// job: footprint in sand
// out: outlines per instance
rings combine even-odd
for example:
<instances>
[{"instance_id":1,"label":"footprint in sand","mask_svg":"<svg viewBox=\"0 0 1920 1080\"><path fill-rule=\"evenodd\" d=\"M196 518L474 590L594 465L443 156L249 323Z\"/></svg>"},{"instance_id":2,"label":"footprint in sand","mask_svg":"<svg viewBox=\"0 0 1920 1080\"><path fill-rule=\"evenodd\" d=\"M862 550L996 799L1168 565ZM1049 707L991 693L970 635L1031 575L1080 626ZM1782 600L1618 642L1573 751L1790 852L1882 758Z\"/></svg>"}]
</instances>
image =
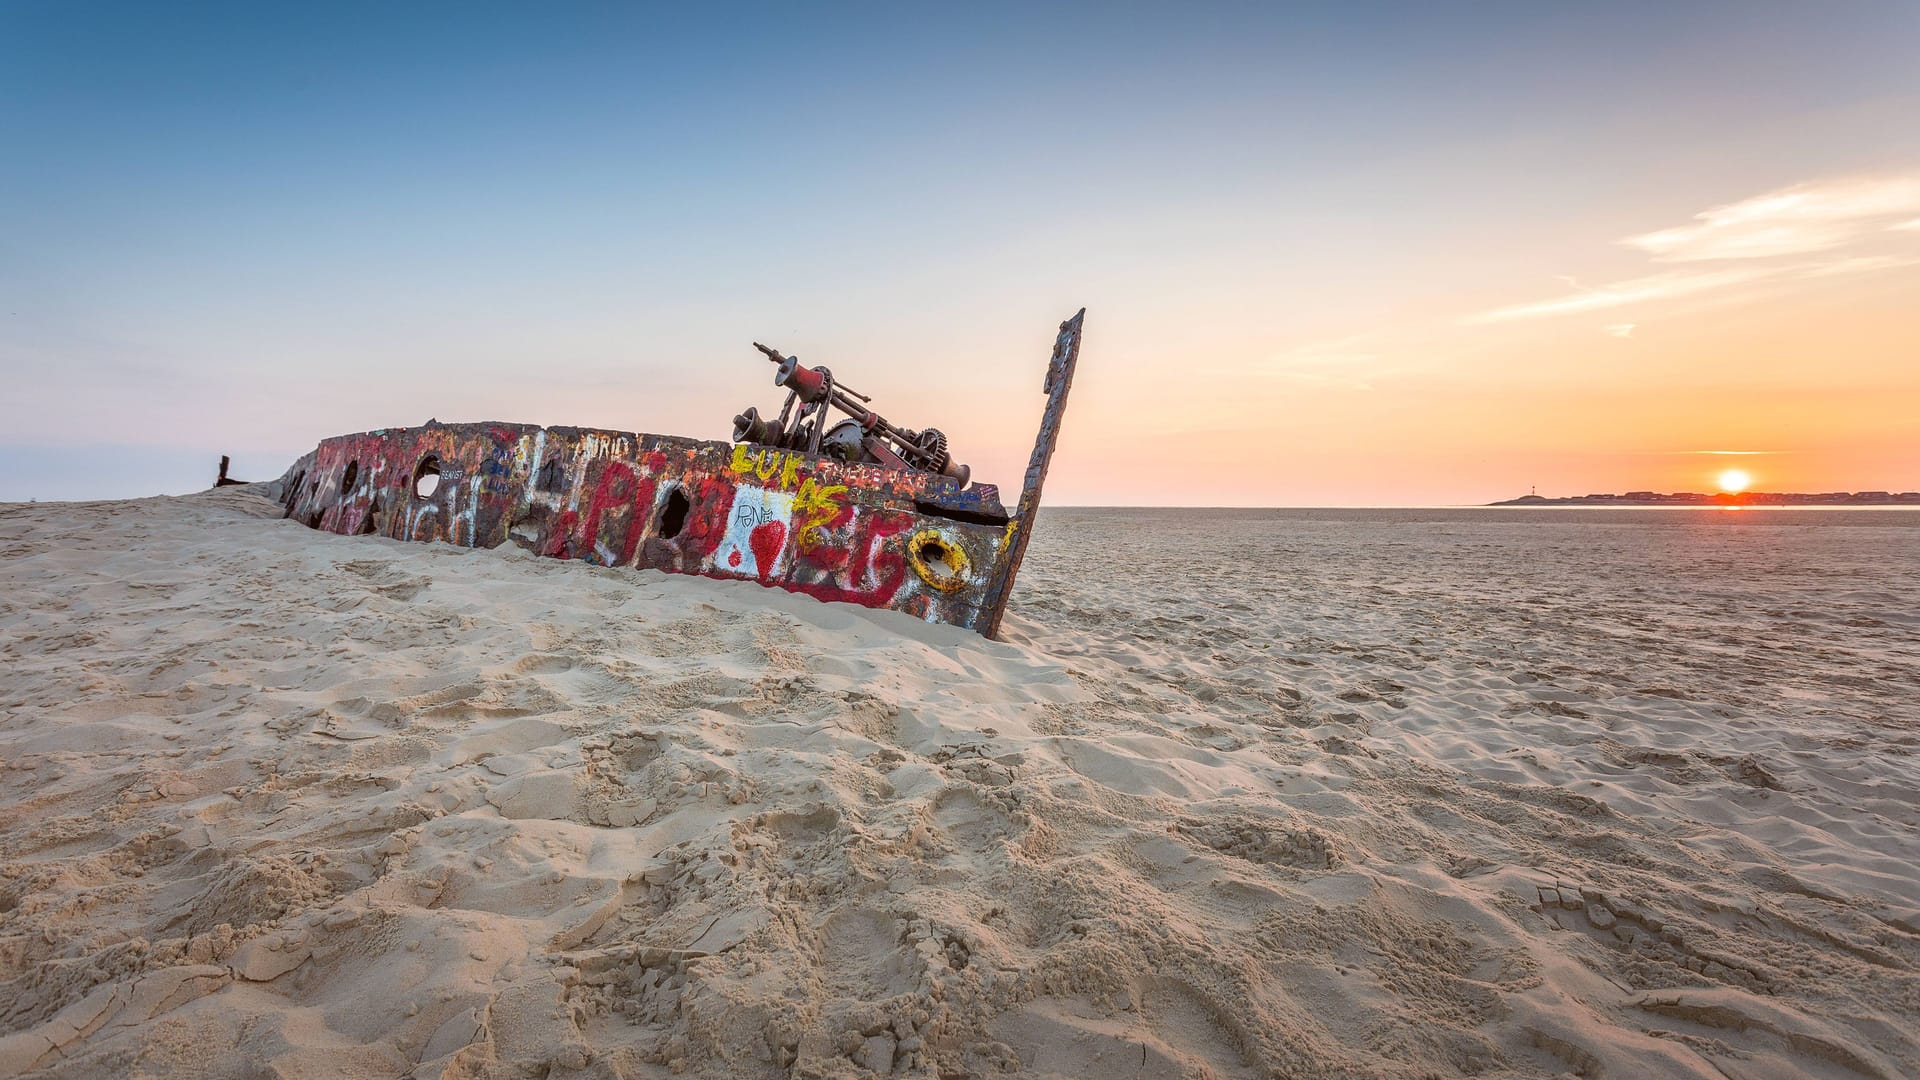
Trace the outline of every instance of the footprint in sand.
<instances>
[{"instance_id":1,"label":"footprint in sand","mask_svg":"<svg viewBox=\"0 0 1920 1080\"><path fill-rule=\"evenodd\" d=\"M757 816L749 823L751 831L771 833L785 846L814 844L832 834L841 821L841 813L830 805L820 805L799 811L774 811Z\"/></svg>"},{"instance_id":2,"label":"footprint in sand","mask_svg":"<svg viewBox=\"0 0 1920 1080\"><path fill-rule=\"evenodd\" d=\"M512 665L512 670L521 674L554 674L572 670L575 666L575 660L568 655L556 653L533 653L522 657Z\"/></svg>"},{"instance_id":3,"label":"footprint in sand","mask_svg":"<svg viewBox=\"0 0 1920 1080\"><path fill-rule=\"evenodd\" d=\"M905 948L906 926L899 918L870 908L851 908L830 916L820 930L822 979L837 992L866 1001L881 1000L914 990L916 982L909 951Z\"/></svg>"},{"instance_id":4,"label":"footprint in sand","mask_svg":"<svg viewBox=\"0 0 1920 1080\"><path fill-rule=\"evenodd\" d=\"M1209 822L1187 821L1175 824L1177 831L1218 852L1253 863L1285 866L1317 870L1331 870L1343 865L1346 860L1335 840L1326 833L1310 827L1293 829L1247 822Z\"/></svg>"},{"instance_id":5,"label":"footprint in sand","mask_svg":"<svg viewBox=\"0 0 1920 1080\"><path fill-rule=\"evenodd\" d=\"M1135 1007L1125 1010L1106 1009L1084 997L1046 997L1005 1013L990 1025L991 1035L1012 1050L1025 1074L1046 1078L1123 1076L1133 1080L1177 1080L1197 1076L1237 1080L1256 1076L1240 1034L1226 1011L1187 982L1178 979L1148 976L1134 989Z\"/></svg>"},{"instance_id":6,"label":"footprint in sand","mask_svg":"<svg viewBox=\"0 0 1920 1080\"><path fill-rule=\"evenodd\" d=\"M934 800L929 814L933 830L957 851L980 852L988 851L1011 839L1017 829L1003 810L984 801L969 788L949 788Z\"/></svg>"}]
</instances>

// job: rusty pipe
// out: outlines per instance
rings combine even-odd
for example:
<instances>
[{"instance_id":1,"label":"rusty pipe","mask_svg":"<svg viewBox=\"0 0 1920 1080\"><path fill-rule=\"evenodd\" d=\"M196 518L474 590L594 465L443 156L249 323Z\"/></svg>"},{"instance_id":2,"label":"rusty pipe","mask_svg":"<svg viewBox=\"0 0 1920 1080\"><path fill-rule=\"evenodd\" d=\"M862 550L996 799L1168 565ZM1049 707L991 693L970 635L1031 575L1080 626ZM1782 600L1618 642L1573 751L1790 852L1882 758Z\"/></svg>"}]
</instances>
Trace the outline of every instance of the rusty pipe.
<instances>
[{"instance_id":1,"label":"rusty pipe","mask_svg":"<svg viewBox=\"0 0 1920 1080\"><path fill-rule=\"evenodd\" d=\"M811 404L828 403L856 420L864 432L880 434L904 447L914 447L913 433L905 432L863 405L872 399L838 383L827 369L804 366L797 358L784 355L774 348L755 342L753 346L778 366L774 385L788 389L802 401ZM970 468L949 458L948 462L935 473L948 477L964 488L970 480ZM736 418L736 441L742 441L741 435L757 429L746 413Z\"/></svg>"}]
</instances>

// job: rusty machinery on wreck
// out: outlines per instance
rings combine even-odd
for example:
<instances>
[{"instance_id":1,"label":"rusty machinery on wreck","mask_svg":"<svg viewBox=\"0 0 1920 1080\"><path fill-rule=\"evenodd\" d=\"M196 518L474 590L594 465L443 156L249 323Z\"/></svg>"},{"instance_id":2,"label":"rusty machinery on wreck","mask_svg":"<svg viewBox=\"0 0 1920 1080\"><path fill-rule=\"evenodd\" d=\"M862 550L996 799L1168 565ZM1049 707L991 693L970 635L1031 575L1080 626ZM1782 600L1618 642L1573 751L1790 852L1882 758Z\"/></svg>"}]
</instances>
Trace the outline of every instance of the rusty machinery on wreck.
<instances>
[{"instance_id":1,"label":"rusty machinery on wreck","mask_svg":"<svg viewBox=\"0 0 1920 1080\"><path fill-rule=\"evenodd\" d=\"M330 438L294 463L273 486L289 517L325 531L487 548L511 542L539 554L601 564L751 581L832 601L891 609L996 636L1025 550L1059 432L1080 345L1084 310L1061 324L1042 386L1047 400L1016 509L1007 511L994 484L974 483L938 428L910 429L891 423L825 366L808 366L765 345L755 345L776 366L775 385L788 393L778 416L764 417L753 407L735 417L732 443L664 435L503 423L428 424Z\"/></svg>"},{"instance_id":2,"label":"rusty machinery on wreck","mask_svg":"<svg viewBox=\"0 0 1920 1080\"><path fill-rule=\"evenodd\" d=\"M947 477L964 488L970 481L970 468L952 461L945 434L935 427L917 431L897 427L866 407L871 398L837 382L828 367L807 367L774 349L756 342L753 346L778 366L774 384L789 391L778 418L764 420L752 406L735 418L733 441L804 451L815 454L824 453L843 461L860 461L902 469L916 469ZM829 426L833 409L840 410L846 416Z\"/></svg>"}]
</instances>

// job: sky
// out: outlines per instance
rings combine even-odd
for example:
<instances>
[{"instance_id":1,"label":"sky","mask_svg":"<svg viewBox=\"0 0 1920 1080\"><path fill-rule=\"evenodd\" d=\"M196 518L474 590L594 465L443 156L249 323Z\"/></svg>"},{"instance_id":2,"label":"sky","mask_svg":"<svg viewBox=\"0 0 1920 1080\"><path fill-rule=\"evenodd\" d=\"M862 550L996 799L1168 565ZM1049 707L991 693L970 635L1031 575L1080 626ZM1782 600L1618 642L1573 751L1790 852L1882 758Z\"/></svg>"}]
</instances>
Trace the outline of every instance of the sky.
<instances>
[{"instance_id":1,"label":"sky","mask_svg":"<svg viewBox=\"0 0 1920 1080\"><path fill-rule=\"evenodd\" d=\"M1057 323L1086 306L1085 342L1047 497L1055 505L1467 505L1538 492L1704 491L1733 462L1766 491L1920 490L1920 3L1004 5L222 4L11 0L0 9L0 500L183 494L209 484L221 453L241 478L272 479L324 437L374 428L488 419L728 439L735 412L781 403L756 340L828 367L903 427L940 426L976 477L1016 492L1042 404L1040 382Z\"/></svg>"}]
</instances>

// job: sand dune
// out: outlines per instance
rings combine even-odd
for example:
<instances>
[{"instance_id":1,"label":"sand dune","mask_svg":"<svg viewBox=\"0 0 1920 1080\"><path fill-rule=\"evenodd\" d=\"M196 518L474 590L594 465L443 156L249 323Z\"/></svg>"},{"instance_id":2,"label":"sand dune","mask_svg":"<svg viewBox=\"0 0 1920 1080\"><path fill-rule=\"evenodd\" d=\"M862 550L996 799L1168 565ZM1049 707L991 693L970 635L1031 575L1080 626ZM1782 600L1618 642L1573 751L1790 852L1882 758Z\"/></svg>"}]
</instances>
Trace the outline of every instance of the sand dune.
<instances>
[{"instance_id":1,"label":"sand dune","mask_svg":"<svg viewBox=\"0 0 1920 1080\"><path fill-rule=\"evenodd\" d=\"M757 587L307 531L243 488L180 499L0 508L0 1076L785 1077L1912 1076L1920 1067L1920 528L1600 528L1585 523L1236 516L1050 511L1034 539L1006 643Z\"/></svg>"}]
</instances>

